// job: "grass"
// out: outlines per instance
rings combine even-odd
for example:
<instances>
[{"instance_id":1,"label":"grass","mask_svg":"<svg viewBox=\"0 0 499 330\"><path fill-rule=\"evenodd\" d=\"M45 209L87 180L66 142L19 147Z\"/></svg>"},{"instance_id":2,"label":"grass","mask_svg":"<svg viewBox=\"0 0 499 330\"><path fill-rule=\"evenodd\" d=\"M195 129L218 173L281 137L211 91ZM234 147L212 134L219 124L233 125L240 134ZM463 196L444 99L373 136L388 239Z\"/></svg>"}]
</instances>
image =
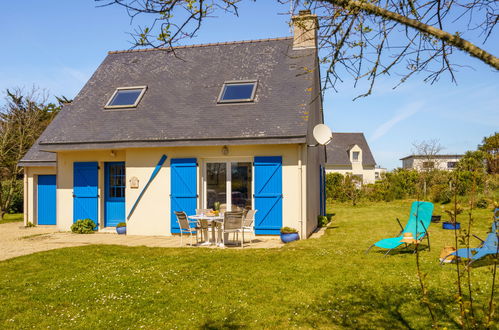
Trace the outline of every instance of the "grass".
<instances>
[{"instance_id":1,"label":"grass","mask_svg":"<svg viewBox=\"0 0 499 330\"><path fill-rule=\"evenodd\" d=\"M431 321L421 299L413 254L400 252L385 258L380 251L363 253L373 242L399 232L395 217L406 220L411 201L399 201L390 203L367 204L354 207L347 205L335 205L329 210L335 214L323 237L291 243L281 249L233 250L187 248L181 249L114 246L89 246L48 251L0 262L0 328L140 328L271 328L406 328L425 329L431 327ZM437 225L431 225L432 250L421 252L421 262L434 312L441 327L457 328L458 307L454 300L455 284L455 267L451 265L439 266L438 259L441 247L452 243L452 231L444 231ZM473 269L475 307L478 317L482 316L491 289L490 262L485 262ZM482 237L491 221L491 210L477 210L475 234Z\"/></svg>"},{"instance_id":2,"label":"grass","mask_svg":"<svg viewBox=\"0 0 499 330\"><path fill-rule=\"evenodd\" d=\"M13 214L5 214L3 219L0 219L0 224L14 222L18 222L23 221L23 214L21 213L17 213Z\"/></svg>"}]
</instances>

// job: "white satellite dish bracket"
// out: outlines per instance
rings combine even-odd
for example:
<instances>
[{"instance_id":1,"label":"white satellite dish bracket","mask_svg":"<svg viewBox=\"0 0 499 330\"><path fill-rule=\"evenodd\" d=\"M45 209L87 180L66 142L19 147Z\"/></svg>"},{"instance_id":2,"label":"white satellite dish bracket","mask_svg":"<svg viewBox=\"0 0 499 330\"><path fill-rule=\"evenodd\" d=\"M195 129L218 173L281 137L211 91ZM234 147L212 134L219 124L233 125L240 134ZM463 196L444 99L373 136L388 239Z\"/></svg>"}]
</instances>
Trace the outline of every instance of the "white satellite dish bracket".
<instances>
[{"instance_id":1,"label":"white satellite dish bracket","mask_svg":"<svg viewBox=\"0 0 499 330\"><path fill-rule=\"evenodd\" d=\"M332 138L332 132L330 128L327 125L323 124L319 124L314 127L313 131L313 135L314 139L318 142L314 145L306 145L309 147L315 147L321 145L325 146L326 145L331 142Z\"/></svg>"}]
</instances>

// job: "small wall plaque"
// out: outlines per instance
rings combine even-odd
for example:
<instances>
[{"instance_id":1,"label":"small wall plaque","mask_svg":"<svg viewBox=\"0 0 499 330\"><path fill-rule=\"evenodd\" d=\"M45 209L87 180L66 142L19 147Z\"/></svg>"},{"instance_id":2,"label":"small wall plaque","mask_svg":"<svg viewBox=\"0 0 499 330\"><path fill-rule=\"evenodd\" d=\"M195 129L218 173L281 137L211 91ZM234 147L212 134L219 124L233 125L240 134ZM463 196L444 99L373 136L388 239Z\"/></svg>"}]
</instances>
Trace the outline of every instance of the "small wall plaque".
<instances>
[{"instance_id":1,"label":"small wall plaque","mask_svg":"<svg viewBox=\"0 0 499 330\"><path fill-rule=\"evenodd\" d=\"M139 179L137 177L133 177L129 180L130 182L130 188L133 189L138 189L139 187Z\"/></svg>"}]
</instances>

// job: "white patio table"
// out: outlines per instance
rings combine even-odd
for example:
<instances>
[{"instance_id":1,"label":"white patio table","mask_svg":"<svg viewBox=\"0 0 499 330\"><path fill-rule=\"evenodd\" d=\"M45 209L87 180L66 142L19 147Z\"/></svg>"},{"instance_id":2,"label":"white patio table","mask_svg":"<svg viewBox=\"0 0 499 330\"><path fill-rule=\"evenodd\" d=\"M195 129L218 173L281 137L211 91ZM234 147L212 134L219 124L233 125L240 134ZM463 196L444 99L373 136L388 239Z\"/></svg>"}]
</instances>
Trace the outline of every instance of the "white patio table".
<instances>
[{"instance_id":1,"label":"white patio table","mask_svg":"<svg viewBox=\"0 0 499 330\"><path fill-rule=\"evenodd\" d=\"M215 231L218 226L216 226L216 223L222 223L224 219L223 215L214 216L210 216L202 214L200 215L194 215L188 216L189 219L196 220L202 220L207 221L207 222L212 224L212 241L210 242L205 242L200 245L207 245L216 244L217 240L215 235ZM208 229L203 229L204 233L204 237L208 237ZM219 246L223 246L223 242L219 242L218 244Z\"/></svg>"}]
</instances>

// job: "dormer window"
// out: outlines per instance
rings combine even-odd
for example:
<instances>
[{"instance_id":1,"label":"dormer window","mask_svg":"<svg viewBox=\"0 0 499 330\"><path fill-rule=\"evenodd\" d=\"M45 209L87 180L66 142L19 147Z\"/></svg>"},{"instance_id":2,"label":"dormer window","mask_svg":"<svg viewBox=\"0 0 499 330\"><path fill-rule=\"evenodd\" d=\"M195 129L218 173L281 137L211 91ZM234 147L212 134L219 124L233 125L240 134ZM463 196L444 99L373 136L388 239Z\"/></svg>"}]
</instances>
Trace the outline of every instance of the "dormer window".
<instances>
[{"instance_id":1,"label":"dormer window","mask_svg":"<svg viewBox=\"0 0 499 330\"><path fill-rule=\"evenodd\" d=\"M135 86L133 87L121 87L117 88L105 106L106 109L131 108L133 108L137 106L144 94L148 86Z\"/></svg>"},{"instance_id":2,"label":"dormer window","mask_svg":"<svg viewBox=\"0 0 499 330\"><path fill-rule=\"evenodd\" d=\"M249 102L253 102L255 97L256 89L257 85L257 81L236 81L232 82L225 82L223 86L218 99L218 103L232 103Z\"/></svg>"},{"instance_id":3,"label":"dormer window","mask_svg":"<svg viewBox=\"0 0 499 330\"><path fill-rule=\"evenodd\" d=\"M356 151L355 150L352 154L352 158L354 162L358 162L359 160L359 158L360 152Z\"/></svg>"}]
</instances>

